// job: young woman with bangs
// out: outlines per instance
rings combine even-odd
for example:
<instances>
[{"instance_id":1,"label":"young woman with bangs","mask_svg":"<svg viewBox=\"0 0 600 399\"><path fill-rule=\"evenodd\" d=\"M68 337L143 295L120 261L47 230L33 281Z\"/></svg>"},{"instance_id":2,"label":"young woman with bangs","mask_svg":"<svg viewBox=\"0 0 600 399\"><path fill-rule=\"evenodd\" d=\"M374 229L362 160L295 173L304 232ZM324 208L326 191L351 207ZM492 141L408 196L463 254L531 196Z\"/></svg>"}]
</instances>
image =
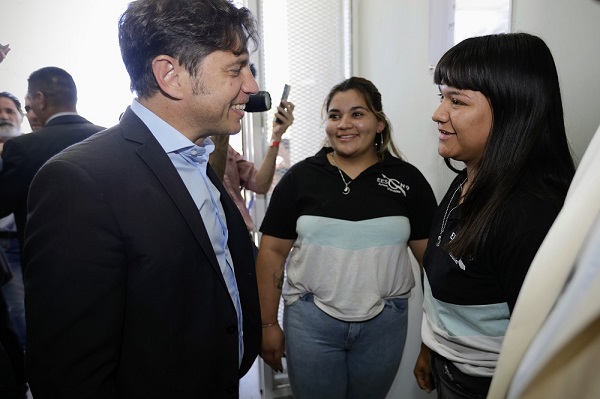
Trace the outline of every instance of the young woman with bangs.
<instances>
[{"instance_id":1,"label":"young woman with bangs","mask_svg":"<svg viewBox=\"0 0 600 399\"><path fill-rule=\"evenodd\" d=\"M424 258L424 317L422 327L422 348L415 367L415 375L421 388L428 391L437 389L438 398L486 398L505 332L521 286L536 252L561 208L575 169L565 131L561 96L557 72L551 52L542 39L526 33L515 33L468 38L447 51L436 67L433 79L440 89L440 104L433 114L439 133L438 151L448 166L458 174L437 209ZM464 170L453 165L452 161L462 161Z\"/></svg>"}]
</instances>

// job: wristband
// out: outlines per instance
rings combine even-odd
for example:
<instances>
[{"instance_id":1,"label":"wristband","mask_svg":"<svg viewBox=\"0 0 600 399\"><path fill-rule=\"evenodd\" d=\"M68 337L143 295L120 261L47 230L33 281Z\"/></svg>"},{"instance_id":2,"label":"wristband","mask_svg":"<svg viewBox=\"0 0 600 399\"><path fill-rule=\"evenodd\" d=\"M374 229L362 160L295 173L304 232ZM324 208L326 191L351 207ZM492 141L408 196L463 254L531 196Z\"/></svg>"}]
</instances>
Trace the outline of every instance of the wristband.
<instances>
[{"instance_id":1,"label":"wristband","mask_svg":"<svg viewBox=\"0 0 600 399\"><path fill-rule=\"evenodd\" d=\"M270 323L262 324L262 328L265 328L273 326L278 324L278 322L273 322L275 323Z\"/></svg>"},{"instance_id":2,"label":"wristband","mask_svg":"<svg viewBox=\"0 0 600 399\"><path fill-rule=\"evenodd\" d=\"M280 144L280 141L271 141L270 146L272 147L276 147L278 148Z\"/></svg>"}]
</instances>

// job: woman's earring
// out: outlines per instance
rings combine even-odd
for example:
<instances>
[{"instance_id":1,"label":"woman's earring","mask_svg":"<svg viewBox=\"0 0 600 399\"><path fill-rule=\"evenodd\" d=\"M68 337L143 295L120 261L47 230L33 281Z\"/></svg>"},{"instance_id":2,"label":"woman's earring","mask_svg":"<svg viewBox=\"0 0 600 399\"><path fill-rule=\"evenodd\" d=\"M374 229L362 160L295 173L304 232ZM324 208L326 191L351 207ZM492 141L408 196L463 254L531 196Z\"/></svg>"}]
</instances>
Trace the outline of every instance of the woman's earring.
<instances>
[{"instance_id":1,"label":"woman's earring","mask_svg":"<svg viewBox=\"0 0 600 399\"><path fill-rule=\"evenodd\" d=\"M378 131L377 134L379 138L378 143L376 139L376 146L378 150L382 148L383 144L383 135L382 133Z\"/></svg>"}]
</instances>

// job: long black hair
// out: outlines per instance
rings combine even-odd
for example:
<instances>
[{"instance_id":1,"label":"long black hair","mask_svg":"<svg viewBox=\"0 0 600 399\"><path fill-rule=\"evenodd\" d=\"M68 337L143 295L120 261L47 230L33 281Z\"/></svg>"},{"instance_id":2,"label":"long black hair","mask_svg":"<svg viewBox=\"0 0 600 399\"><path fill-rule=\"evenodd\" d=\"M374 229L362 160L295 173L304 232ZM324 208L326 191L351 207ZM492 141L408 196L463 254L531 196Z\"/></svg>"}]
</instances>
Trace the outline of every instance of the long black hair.
<instances>
[{"instance_id":1,"label":"long black hair","mask_svg":"<svg viewBox=\"0 0 600 399\"><path fill-rule=\"evenodd\" d=\"M556 201L561 206L575 171L574 165L565 131L562 102L557 70L550 50L541 38L525 33L510 33L469 38L456 45L445 53L436 67L434 74L434 82L459 89L478 91L485 95L491 105L493 116L492 125L484 153L463 203L458 236L445 248L459 258L468 255L476 257L486 242L494 218L501 210L503 204L519 180L526 174L533 176L538 185L531 187L533 194L551 201ZM446 159L447 166L451 167L450 160Z\"/></svg>"}]
</instances>

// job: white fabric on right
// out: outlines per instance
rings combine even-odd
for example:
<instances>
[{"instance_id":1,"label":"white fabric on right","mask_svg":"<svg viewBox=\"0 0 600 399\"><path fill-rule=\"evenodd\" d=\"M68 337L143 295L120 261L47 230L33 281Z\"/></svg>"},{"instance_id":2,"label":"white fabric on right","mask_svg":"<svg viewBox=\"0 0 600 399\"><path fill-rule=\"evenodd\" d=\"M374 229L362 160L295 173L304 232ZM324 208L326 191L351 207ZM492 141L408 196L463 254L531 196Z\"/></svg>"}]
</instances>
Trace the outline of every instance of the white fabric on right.
<instances>
[{"instance_id":1,"label":"white fabric on right","mask_svg":"<svg viewBox=\"0 0 600 399\"><path fill-rule=\"evenodd\" d=\"M592 140L578 168L568 193L564 206L546 237L533 261L523 285L509 324L498 363L487 399L504 399L526 352L548 317L572 273L573 268L596 218L600 213L600 127ZM564 337L574 337L590 318L600 314L600 301L592 303L586 303L584 308L572 310L571 322L562 324Z\"/></svg>"}]
</instances>

